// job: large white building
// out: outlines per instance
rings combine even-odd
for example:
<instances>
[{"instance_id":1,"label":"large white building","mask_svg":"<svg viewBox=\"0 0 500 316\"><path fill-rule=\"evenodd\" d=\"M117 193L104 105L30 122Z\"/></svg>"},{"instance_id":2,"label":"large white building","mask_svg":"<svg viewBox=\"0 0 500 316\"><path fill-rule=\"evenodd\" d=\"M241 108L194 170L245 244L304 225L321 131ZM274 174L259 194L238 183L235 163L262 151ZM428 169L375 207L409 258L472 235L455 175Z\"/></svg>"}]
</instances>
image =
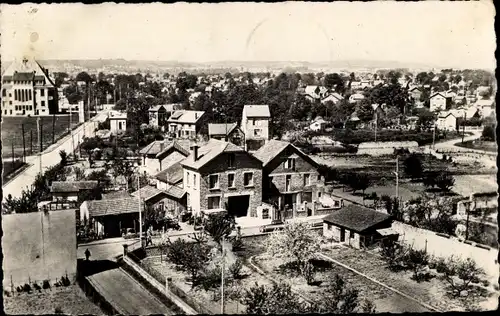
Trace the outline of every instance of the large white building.
<instances>
[{"instance_id":1,"label":"large white building","mask_svg":"<svg viewBox=\"0 0 500 316\"><path fill-rule=\"evenodd\" d=\"M256 151L270 140L270 128L269 124L271 119L270 111L268 105L245 105L243 109L241 128L245 136L245 149L251 151Z\"/></svg>"},{"instance_id":2,"label":"large white building","mask_svg":"<svg viewBox=\"0 0 500 316\"><path fill-rule=\"evenodd\" d=\"M34 60L25 58L21 61L16 60L10 65L2 75L1 111L3 116L41 116L53 114L58 112L58 92L47 70Z\"/></svg>"}]
</instances>

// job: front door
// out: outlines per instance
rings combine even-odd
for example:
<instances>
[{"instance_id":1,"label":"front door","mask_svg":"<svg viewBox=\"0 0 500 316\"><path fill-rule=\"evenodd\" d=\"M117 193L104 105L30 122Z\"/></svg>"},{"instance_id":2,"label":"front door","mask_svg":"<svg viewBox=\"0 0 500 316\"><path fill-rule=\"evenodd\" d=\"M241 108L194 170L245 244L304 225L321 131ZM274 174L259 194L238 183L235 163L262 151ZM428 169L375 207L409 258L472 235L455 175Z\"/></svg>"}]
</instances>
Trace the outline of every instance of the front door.
<instances>
[{"instance_id":1,"label":"front door","mask_svg":"<svg viewBox=\"0 0 500 316\"><path fill-rule=\"evenodd\" d=\"M340 240L341 242L345 242L345 229L343 228L341 228L340 235Z\"/></svg>"}]
</instances>

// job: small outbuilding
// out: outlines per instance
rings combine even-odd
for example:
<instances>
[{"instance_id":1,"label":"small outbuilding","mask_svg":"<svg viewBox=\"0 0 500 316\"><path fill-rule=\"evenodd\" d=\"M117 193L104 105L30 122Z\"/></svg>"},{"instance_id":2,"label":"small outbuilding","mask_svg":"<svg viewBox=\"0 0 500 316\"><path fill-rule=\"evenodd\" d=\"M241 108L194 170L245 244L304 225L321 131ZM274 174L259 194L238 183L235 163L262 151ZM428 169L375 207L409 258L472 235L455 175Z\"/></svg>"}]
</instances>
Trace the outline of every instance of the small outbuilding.
<instances>
[{"instance_id":1,"label":"small outbuilding","mask_svg":"<svg viewBox=\"0 0 500 316\"><path fill-rule=\"evenodd\" d=\"M353 204L350 204L326 216L323 220L323 234L325 237L332 238L337 242L343 243L357 249L370 247L385 239L392 239L397 241L398 237L398 233L391 228L393 219L391 215Z\"/></svg>"}]
</instances>

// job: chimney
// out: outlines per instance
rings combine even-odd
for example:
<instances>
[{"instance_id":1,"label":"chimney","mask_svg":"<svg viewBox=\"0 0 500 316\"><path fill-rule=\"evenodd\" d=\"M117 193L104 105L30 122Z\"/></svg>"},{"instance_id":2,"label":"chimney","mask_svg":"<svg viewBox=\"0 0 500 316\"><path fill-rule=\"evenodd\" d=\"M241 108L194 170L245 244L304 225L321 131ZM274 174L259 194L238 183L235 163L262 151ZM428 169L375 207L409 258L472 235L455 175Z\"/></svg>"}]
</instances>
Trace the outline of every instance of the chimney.
<instances>
[{"instance_id":1,"label":"chimney","mask_svg":"<svg viewBox=\"0 0 500 316\"><path fill-rule=\"evenodd\" d=\"M198 160L198 150L199 146L195 144L191 148L192 150L193 160L196 161Z\"/></svg>"}]
</instances>

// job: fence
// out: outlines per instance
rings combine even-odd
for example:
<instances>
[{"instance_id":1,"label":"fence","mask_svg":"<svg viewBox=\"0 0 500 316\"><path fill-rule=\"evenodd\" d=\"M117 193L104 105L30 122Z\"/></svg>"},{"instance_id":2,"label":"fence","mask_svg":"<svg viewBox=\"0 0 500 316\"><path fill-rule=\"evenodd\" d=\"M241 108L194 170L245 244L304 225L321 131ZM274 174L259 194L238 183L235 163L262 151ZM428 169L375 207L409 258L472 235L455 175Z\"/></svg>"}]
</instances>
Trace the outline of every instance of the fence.
<instances>
[{"instance_id":1,"label":"fence","mask_svg":"<svg viewBox=\"0 0 500 316\"><path fill-rule=\"evenodd\" d=\"M161 273L148 265L143 263L136 254L132 251L133 252L127 252L127 256L133 261L148 274L156 280L161 284L168 284L168 289L172 294L176 296L183 301L192 308L199 314L218 314L220 311L212 311L208 308L205 307L191 297L184 291L170 281Z\"/></svg>"}]
</instances>

